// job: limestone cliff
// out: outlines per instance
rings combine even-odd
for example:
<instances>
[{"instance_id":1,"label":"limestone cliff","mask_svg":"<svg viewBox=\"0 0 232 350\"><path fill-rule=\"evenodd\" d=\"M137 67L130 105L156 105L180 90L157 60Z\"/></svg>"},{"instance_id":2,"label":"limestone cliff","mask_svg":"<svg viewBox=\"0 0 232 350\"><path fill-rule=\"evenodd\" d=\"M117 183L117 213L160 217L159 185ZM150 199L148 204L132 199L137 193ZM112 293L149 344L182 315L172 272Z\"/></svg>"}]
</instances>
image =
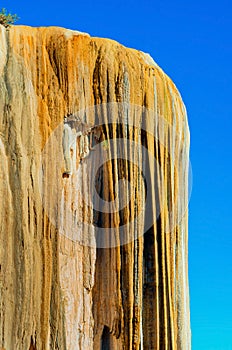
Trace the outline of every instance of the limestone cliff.
<instances>
[{"instance_id":1,"label":"limestone cliff","mask_svg":"<svg viewBox=\"0 0 232 350\"><path fill-rule=\"evenodd\" d=\"M174 84L146 53L126 48L114 41L91 37L86 34L55 27L39 28L16 26L7 30L0 26L0 288L0 348L8 350L141 349L190 349L190 336L187 261L187 198L189 132L184 104ZM97 126L99 134L93 141L93 147L85 158L80 155L81 142L78 136L72 151L72 176L63 179L64 159L62 147L63 119L68 113L78 117L87 128Z\"/></svg>"}]
</instances>

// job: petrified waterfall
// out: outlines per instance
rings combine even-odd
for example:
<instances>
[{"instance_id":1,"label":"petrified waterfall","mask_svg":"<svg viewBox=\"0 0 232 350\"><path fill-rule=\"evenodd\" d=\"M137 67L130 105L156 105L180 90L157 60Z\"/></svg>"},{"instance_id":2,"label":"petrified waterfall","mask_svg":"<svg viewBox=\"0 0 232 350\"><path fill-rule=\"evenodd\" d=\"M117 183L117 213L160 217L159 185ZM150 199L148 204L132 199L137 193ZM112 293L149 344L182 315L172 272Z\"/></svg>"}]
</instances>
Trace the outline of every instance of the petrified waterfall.
<instances>
[{"instance_id":1,"label":"petrified waterfall","mask_svg":"<svg viewBox=\"0 0 232 350\"><path fill-rule=\"evenodd\" d=\"M169 349L190 350L190 336L187 251L188 231L188 165L189 133L185 108L176 87L148 54L124 47L115 41L91 37L86 34L55 27L37 28L17 26L6 29L0 26L0 234L0 348L7 350L90 350ZM75 139L70 152L72 171L70 177L64 177L65 166L62 139L65 116L73 116L82 126L81 136L75 136L76 129L72 129Z\"/></svg>"}]
</instances>

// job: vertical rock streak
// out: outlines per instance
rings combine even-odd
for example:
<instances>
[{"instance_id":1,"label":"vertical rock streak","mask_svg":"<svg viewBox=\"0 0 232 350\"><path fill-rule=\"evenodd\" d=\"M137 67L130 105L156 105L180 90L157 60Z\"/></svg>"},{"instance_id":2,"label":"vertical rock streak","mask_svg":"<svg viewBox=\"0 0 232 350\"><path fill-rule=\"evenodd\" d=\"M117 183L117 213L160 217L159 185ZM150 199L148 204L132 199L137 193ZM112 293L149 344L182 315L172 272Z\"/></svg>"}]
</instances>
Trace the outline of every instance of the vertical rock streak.
<instances>
[{"instance_id":1,"label":"vertical rock streak","mask_svg":"<svg viewBox=\"0 0 232 350\"><path fill-rule=\"evenodd\" d=\"M134 349L190 349L187 248L188 161L189 133L185 108L178 92L172 82L147 54L126 48L111 40L92 38L87 35L59 28L33 28L17 26L7 30L0 26L0 210L1 214L0 285L1 296L0 313L0 346L7 350L50 349ZM86 125L102 125L99 143L104 147L89 160L81 162L77 151L73 160L74 174L68 179L62 179L63 156L62 151L62 133L63 117L68 113L78 114ZM93 202L98 205L104 198L104 210L95 210L91 199L93 188L90 180L95 177L96 194ZM110 158L95 172L96 168L107 153ZM104 228L102 242L99 235L100 228ZM103 211L109 207L116 211L108 213ZM101 248L108 242L111 248ZM151 204L144 210L146 200ZM106 234L113 227L113 235Z\"/></svg>"}]
</instances>

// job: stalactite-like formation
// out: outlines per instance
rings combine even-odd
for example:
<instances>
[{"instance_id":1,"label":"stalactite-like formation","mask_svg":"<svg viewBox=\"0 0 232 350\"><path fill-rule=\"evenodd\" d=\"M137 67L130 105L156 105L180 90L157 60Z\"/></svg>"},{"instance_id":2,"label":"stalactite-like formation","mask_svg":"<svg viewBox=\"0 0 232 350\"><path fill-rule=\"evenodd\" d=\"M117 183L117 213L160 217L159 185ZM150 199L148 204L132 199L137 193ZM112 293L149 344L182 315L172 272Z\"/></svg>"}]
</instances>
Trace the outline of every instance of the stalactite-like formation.
<instances>
[{"instance_id":1,"label":"stalactite-like formation","mask_svg":"<svg viewBox=\"0 0 232 350\"><path fill-rule=\"evenodd\" d=\"M167 349L185 350L190 349L187 246L188 162L189 134L186 113L182 100L174 84L146 53L126 48L111 40L92 38L86 34L55 27L46 28L12 27L7 30L0 26L0 237L0 347L6 350L71 350L108 349L112 350ZM93 148L84 159L80 150L82 140L78 137L70 154L72 161L72 174L67 178L61 177L64 170L62 138L64 116L72 114L82 122L82 133L87 129L86 143L92 136Z\"/></svg>"}]
</instances>

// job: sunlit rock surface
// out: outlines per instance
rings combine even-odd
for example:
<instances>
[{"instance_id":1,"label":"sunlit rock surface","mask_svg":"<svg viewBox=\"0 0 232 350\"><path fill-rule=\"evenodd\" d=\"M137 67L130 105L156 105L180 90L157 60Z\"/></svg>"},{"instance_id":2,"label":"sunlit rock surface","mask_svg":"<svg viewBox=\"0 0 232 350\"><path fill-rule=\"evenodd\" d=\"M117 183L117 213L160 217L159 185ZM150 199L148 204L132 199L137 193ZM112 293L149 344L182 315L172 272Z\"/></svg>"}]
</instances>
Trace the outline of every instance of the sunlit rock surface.
<instances>
[{"instance_id":1,"label":"sunlit rock surface","mask_svg":"<svg viewBox=\"0 0 232 350\"><path fill-rule=\"evenodd\" d=\"M169 349L190 350L190 337L187 244L188 165L189 133L185 109L181 98L175 86L148 54L126 48L114 41L91 37L87 34L55 27L35 28L16 26L7 30L0 25L0 283L0 349L19 350L136 349ZM78 137L72 156L73 175L69 178L62 178L64 163L62 148L63 118L69 113L78 115L86 126L99 126L100 137L86 158L80 160L80 141Z\"/></svg>"}]
</instances>

